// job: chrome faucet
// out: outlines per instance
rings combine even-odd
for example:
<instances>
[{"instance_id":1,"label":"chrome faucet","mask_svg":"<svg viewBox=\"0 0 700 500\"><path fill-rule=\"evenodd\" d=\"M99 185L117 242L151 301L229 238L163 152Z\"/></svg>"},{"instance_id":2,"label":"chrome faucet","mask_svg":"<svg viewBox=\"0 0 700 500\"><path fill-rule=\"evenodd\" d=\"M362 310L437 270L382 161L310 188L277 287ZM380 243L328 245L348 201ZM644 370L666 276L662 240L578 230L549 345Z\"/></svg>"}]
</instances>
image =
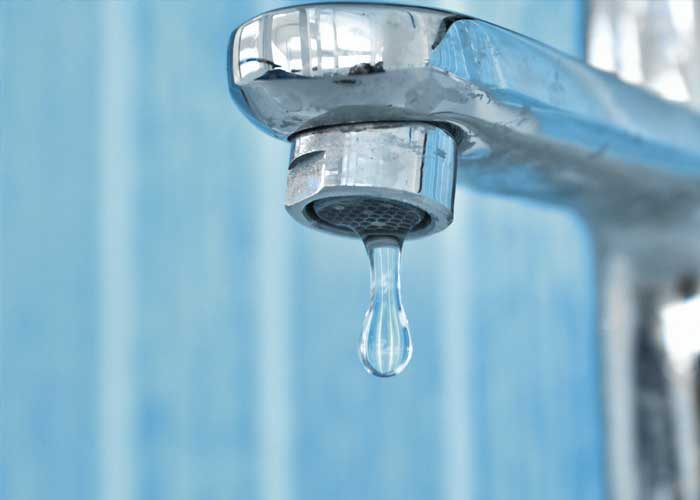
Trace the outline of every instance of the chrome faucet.
<instances>
[{"instance_id":1,"label":"chrome faucet","mask_svg":"<svg viewBox=\"0 0 700 500\"><path fill-rule=\"evenodd\" d=\"M228 60L231 94L242 111L264 131L292 143L286 203L290 215L303 224L334 233L353 234L355 228L406 231L411 238L440 231L452 222L455 183L495 193L538 200L572 211L586 223L597 250L599 277L599 325L607 426L607 457L610 496L615 500L700 499L700 382L698 356L700 349L700 300L698 295L700 260L700 116L688 107L668 101L521 35L468 16L426 8L370 4L315 4L270 11L243 24L232 35ZM392 218L373 208L369 200L386 200L401 212ZM356 204L367 208L362 221L343 216ZM401 214L414 214L416 222L403 228Z\"/></svg>"}]
</instances>

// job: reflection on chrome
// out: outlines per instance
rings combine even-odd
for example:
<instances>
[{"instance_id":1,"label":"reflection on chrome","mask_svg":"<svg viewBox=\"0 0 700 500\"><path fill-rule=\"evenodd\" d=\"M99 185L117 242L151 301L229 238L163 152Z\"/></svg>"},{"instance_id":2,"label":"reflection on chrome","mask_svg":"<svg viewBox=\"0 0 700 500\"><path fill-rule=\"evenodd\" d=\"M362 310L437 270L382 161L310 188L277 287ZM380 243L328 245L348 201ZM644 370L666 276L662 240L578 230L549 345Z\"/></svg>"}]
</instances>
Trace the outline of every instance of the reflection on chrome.
<instances>
[{"instance_id":1,"label":"reflection on chrome","mask_svg":"<svg viewBox=\"0 0 700 500\"><path fill-rule=\"evenodd\" d=\"M240 35L240 74L242 78L259 76L263 73L282 67L285 71L303 76L335 71L340 68L349 68L365 64L374 65L384 61L384 47L381 37L373 36L380 32L374 29L376 17L350 12L339 12L335 9L313 6L302 10L281 12L254 20L244 27ZM260 34L262 32L270 36L269 44ZM262 22L267 25L261 30Z\"/></svg>"},{"instance_id":2,"label":"reflection on chrome","mask_svg":"<svg viewBox=\"0 0 700 500\"><path fill-rule=\"evenodd\" d=\"M700 296L696 295L689 298L670 303L661 309L661 333L663 340L663 346L667 355L668 402L673 424L673 447L676 451L676 461L678 469L678 481L676 485L678 493L674 498L695 499L700 497L700 442L698 414L700 410L700 378L698 362L700 358Z\"/></svg>"},{"instance_id":3,"label":"reflection on chrome","mask_svg":"<svg viewBox=\"0 0 700 500\"><path fill-rule=\"evenodd\" d=\"M661 311L663 341L673 364L678 365L686 369L695 362L700 354L700 296L695 296L689 299L667 305Z\"/></svg>"}]
</instances>

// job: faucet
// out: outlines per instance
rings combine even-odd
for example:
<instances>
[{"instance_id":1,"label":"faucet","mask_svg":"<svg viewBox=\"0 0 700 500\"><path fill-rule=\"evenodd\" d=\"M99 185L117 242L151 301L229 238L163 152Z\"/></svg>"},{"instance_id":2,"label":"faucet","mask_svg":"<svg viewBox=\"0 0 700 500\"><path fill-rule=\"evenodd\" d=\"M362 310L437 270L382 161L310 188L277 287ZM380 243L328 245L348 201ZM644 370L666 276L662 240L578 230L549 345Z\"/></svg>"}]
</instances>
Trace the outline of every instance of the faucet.
<instances>
[{"instance_id":1,"label":"faucet","mask_svg":"<svg viewBox=\"0 0 700 500\"><path fill-rule=\"evenodd\" d=\"M700 259L700 115L685 106L670 102L526 37L478 19L441 10L393 5L328 3L284 8L260 15L235 30L229 43L228 72L231 95L238 106L262 131L292 143L285 204L292 217L306 226L342 235L394 232L411 239L443 231L452 221L455 185L552 204L576 214L589 230L598 263L600 353L606 421L606 457L609 497L615 500L700 499L700 298L698 294Z\"/></svg>"}]
</instances>

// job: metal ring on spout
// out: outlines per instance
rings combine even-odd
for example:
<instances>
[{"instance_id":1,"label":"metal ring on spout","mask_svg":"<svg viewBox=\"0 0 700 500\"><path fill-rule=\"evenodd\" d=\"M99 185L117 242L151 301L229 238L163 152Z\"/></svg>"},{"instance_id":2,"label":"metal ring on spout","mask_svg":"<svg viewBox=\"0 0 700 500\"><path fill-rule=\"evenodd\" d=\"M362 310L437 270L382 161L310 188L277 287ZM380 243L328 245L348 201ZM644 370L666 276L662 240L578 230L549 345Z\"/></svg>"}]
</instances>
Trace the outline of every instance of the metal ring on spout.
<instances>
[{"instance_id":1,"label":"metal ring on spout","mask_svg":"<svg viewBox=\"0 0 700 500\"><path fill-rule=\"evenodd\" d=\"M333 233L349 235L356 234L351 222L336 224L333 218L318 217L318 206L328 206L328 200L342 200L337 209L342 210L351 200L366 212L365 223L377 225L366 227L391 231L393 227L408 228L406 236L411 238L439 232L452 222L455 184L457 147L452 136L439 127L421 123L373 123L313 130L293 137L285 206L289 213L302 224ZM416 222L408 226L407 219Z\"/></svg>"}]
</instances>

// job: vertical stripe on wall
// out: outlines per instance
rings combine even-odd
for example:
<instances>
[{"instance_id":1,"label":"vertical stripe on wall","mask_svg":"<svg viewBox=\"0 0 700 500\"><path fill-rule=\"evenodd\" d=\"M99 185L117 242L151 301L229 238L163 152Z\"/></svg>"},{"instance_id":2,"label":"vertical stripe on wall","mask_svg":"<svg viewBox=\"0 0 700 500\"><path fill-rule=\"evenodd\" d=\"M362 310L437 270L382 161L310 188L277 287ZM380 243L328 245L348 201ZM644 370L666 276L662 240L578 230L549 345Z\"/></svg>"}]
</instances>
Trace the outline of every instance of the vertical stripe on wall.
<instances>
[{"instance_id":1,"label":"vertical stripe on wall","mask_svg":"<svg viewBox=\"0 0 700 500\"><path fill-rule=\"evenodd\" d=\"M249 146L260 153L253 156L258 160L255 165L237 165L237 169L254 169L257 202L249 208L251 222L256 228L256 245L258 249L255 265L256 275L252 289L251 303L257 311L257 327L255 333L257 345L256 377L257 421L256 435L258 442L258 481L260 499L295 500L292 465L292 430L294 426L291 396L293 380L291 351L294 334L291 330L289 312L291 301L290 273L293 266L289 226L292 221L284 214L283 201L286 180L284 160L288 145L260 134Z\"/></svg>"},{"instance_id":2,"label":"vertical stripe on wall","mask_svg":"<svg viewBox=\"0 0 700 500\"><path fill-rule=\"evenodd\" d=\"M133 186L136 159L131 148L133 144L133 108L135 73L138 63L138 52L133 45L133 32L135 21L130 4L109 2L102 5L103 43L99 106L101 115L98 141L100 145L99 225L100 325L99 330L99 440L98 444L99 468L99 500L122 500L134 498L133 416L132 384L130 364L134 322L136 290L134 284L132 228Z\"/></svg>"},{"instance_id":3,"label":"vertical stripe on wall","mask_svg":"<svg viewBox=\"0 0 700 500\"><path fill-rule=\"evenodd\" d=\"M439 335L434 336L434 340L440 342L442 402L441 442L442 454L442 498L446 500L462 500L470 498L472 489L471 441L469 432L472 427L469 404L470 386L470 349L473 341L471 337L480 334L465 328L469 323L469 316L473 313L469 293L472 284L477 278L470 266L469 246L471 242L465 237L470 223L469 211L461 207L452 225L444 236L438 256L439 287L436 291L439 297L438 317ZM459 203L468 204L471 198L466 192L460 191ZM455 273L456 268L464 269L467 273Z\"/></svg>"}]
</instances>

